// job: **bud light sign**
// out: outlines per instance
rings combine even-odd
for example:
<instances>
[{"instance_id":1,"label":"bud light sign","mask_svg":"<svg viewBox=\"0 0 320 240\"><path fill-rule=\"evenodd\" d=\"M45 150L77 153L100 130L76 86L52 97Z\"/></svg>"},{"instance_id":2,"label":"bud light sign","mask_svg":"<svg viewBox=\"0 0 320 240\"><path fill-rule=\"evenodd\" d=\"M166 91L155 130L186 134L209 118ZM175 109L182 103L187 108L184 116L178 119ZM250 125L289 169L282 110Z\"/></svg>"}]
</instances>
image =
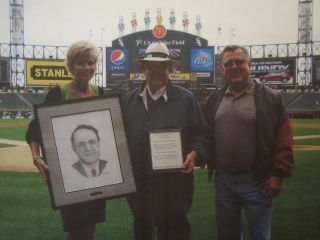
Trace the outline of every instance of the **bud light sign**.
<instances>
[{"instance_id":1,"label":"bud light sign","mask_svg":"<svg viewBox=\"0 0 320 240\"><path fill-rule=\"evenodd\" d=\"M194 48L192 49L191 50L191 61L190 63L192 72L208 72L213 71L214 61L214 48Z\"/></svg>"},{"instance_id":2,"label":"bud light sign","mask_svg":"<svg viewBox=\"0 0 320 240\"><path fill-rule=\"evenodd\" d=\"M123 49L107 48L106 51L106 57L107 55L106 63L107 71L116 72L128 72L129 70L129 58L128 51L127 49Z\"/></svg>"}]
</instances>

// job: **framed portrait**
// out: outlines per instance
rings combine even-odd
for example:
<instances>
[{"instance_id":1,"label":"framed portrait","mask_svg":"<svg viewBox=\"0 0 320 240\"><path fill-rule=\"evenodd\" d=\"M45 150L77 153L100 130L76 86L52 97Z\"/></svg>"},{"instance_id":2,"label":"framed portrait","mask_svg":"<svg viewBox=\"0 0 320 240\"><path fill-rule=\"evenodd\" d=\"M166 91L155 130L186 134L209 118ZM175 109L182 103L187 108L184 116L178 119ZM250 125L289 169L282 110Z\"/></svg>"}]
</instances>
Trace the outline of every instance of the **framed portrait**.
<instances>
[{"instance_id":1,"label":"framed portrait","mask_svg":"<svg viewBox=\"0 0 320 240\"><path fill-rule=\"evenodd\" d=\"M54 209L67 205L99 199L105 199L119 197L130 193L136 190L127 143L120 99L119 95L95 97L38 105L35 106L35 112L38 119L42 141L42 153L49 168L49 187L52 204Z\"/></svg>"}]
</instances>

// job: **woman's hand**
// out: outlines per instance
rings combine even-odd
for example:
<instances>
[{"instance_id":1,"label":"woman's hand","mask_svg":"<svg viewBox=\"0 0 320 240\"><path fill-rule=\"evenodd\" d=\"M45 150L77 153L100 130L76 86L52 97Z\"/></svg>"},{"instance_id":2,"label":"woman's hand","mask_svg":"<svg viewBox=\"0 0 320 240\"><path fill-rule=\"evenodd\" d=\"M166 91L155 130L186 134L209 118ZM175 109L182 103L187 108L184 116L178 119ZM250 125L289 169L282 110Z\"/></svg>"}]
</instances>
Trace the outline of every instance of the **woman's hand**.
<instances>
[{"instance_id":1,"label":"woman's hand","mask_svg":"<svg viewBox=\"0 0 320 240\"><path fill-rule=\"evenodd\" d=\"M37 168L45 184L48 184L48 176L47 178L49 171L48 167L47 165L41 157L35 157L33 163L34 161L34 164Z\"/></svg>"},{"instance_id":2,"label":"woman's hand","mask_svg":"<svg viewBox=\"0 0 320 240\"><path fill-rule=\"evenodd\" d=\"M47 165L44 161L42 157L40 155L40 145L38 142L34 141L33 141L29 143L30 150L33 157L33 162L34 164L37 168L45 184L49 183L48 182L48 176L49 170Z\"/></svg>"}]
</instances>

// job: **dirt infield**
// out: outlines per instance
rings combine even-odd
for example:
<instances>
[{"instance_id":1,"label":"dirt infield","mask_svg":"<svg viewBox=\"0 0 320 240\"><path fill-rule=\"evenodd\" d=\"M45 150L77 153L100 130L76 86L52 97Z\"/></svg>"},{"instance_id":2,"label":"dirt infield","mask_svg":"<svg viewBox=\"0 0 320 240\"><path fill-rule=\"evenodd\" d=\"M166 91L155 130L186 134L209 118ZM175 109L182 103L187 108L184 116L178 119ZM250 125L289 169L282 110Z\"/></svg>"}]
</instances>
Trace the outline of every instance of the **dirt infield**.
<instances>
[{"instance_id":1,"label":"dirt infield","mask_svg":"<svg viewBox=\"0 0 320 240\"><path fill-rule=\"evenodd\" d=\"M12 145L15 145L15 147L0 148L0 157L1 155L0 164L0 171L28 172L37 172L36 168L32 162L32 158L29 147L26 142L22 141L17 141L4 139L0 139L0 143L4 143ZM302 145L295 145L294 150L297 151L315 151L320 150L320 146ZM320 138L320 135L314 135L310 138L316 138L314 137ZM305 140L309 136L302 136Z\"/></svg>"},{"instance_id":2,"label":"dirt infield","mask_svg":"<svg viewBox=\"0 0 320 240\"><path fill-rule=\"evenodd\" d=\"M292 127L295 128L299 128L314 129L320 129L320 124L318 123L312 123L308 124L304 123L292 123Z\"/></svg>"},{"instance_id":3,"label":"dirt infield","mask_svg":"<svg viewBox=\"0 0 320 240\"><path fill-rule=\"evenodd\" d=\"M320 150L320 146L306 145L295 145L294 148L295 151L316 151Z\"/></svg>"},{"instance_id":4,"label":"dirt infield","mask_svg":"<svg viewBox=\"0 0 320 240\"><path fill-rule=\"evenodd\" d=\"M25 142L24 146L22 143L14 147L2 148L0 148L0 157L1 155L0 164L0 171L6 171L25 172L37 172L37 170L35 166L34 166L32 162L32 158L29 147Z\"/></svg>"},{"instance_id":5,"label":"dirt infield","mask_svg":"<svg viewBox=\"0 0 320 240\"><path fill-rule=\"evenodd\" d=\"M17 141L5 139L0 139L0 143L9 144L15 147L0 148L0 171L5 171L26 172L37 172L36 168L32 162L32 158L29 147L25 141ZM312 124L296 123L292 123L292 126L295 128L320 129L320 124L316 123ZM302 145L295 145L295 151L311 151L320 150L320 146ZM7 122L9 123L0 123L0 127L11 127L15 126L20 127L27 126L29 123L13 123ZM297 136L293 139L303 139L316 138L320 138L320 135L311 135L307 136Z\"/></svg>"}]
</instances>

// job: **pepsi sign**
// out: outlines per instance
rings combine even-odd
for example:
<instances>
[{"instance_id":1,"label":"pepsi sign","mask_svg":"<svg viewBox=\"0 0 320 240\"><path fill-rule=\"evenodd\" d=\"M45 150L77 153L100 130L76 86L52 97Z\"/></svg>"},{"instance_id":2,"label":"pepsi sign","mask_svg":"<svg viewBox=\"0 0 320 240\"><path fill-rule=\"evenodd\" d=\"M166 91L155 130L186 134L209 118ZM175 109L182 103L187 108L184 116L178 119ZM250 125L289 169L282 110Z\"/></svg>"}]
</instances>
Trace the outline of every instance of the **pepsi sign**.
<instances>
[{"instance_id":1,"label":"pepsi sign","mask_svg":"<svg viewBox=\"0 0 320 240\"><path fill-rule=\"evenodd\" d=\"M214 63L214 49L213 47L211 48L193 48L191 49L190 64L191 67L190 68L192 72L209 72L213 71Z\"/></svg>"},{"instance_id":2,"label":"pepsi sign","mask_svg":"<svg viewBox=\"0 0 320 240\"><path fill-rule=\"evenodd\" d=\"M107 48L106 51L106 58L107 56L106 63L107 71L116 72L128 72L129 70L129 58L128 49L123 49Z\"/></svg>"}]
</instances>

